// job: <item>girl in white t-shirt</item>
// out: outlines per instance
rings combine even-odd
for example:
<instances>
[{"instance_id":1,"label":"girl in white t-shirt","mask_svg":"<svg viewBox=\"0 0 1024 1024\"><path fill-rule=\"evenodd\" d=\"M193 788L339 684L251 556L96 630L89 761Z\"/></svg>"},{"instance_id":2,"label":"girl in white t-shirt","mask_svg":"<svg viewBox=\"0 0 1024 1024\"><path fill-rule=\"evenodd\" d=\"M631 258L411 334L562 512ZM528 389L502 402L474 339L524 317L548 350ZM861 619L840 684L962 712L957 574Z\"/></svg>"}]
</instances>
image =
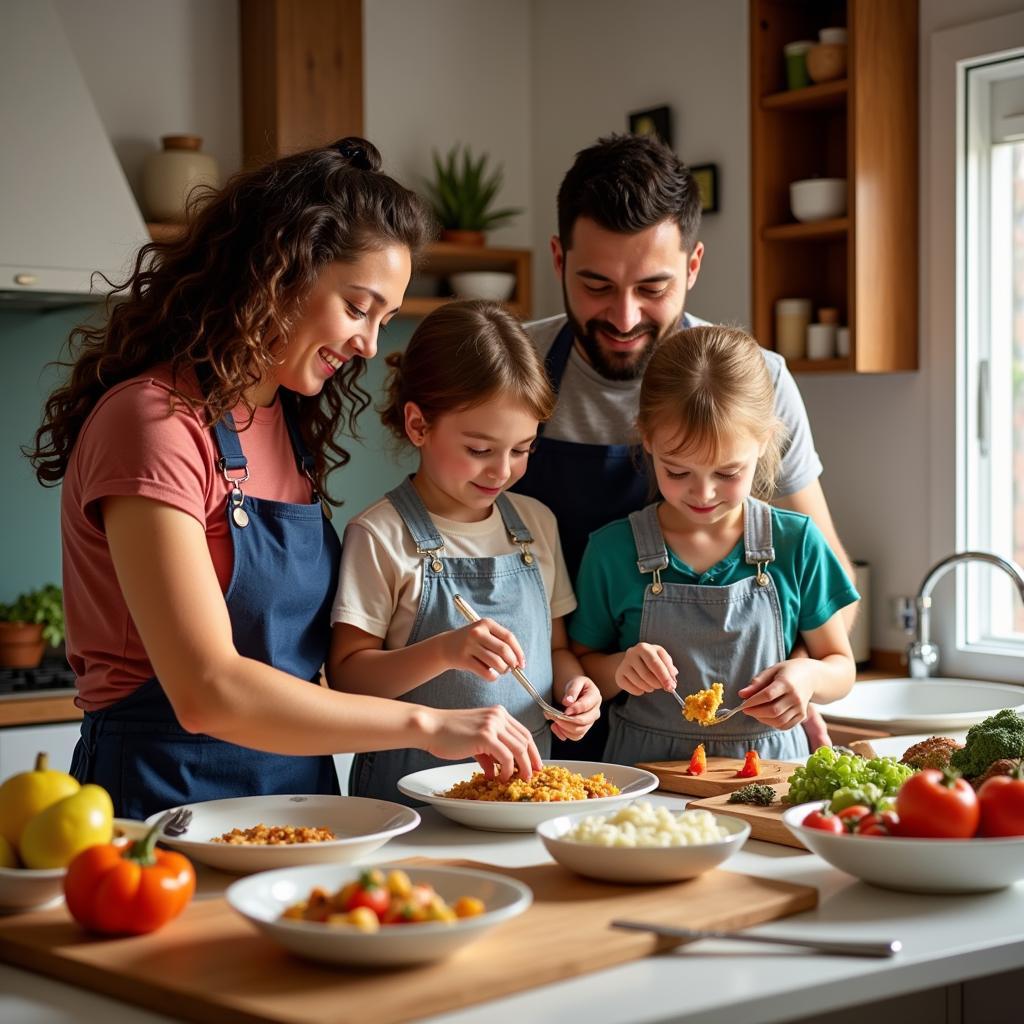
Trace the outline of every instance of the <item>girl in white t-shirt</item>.
<instances>
[{"instance_id":1,"label":"girl in white t-shirt","mask_svg":"<svg viewBox=\"0 0 1024 1024\"><path fill-rule=\"evenodd\" d=\"M340 578L332 616L332 643L326 674L332 688L446 708L502 705L529 728L543 757L549 753L551 732L563 739L580 739L600 715L600 694L569 649L563 617L576 607L552 512L533 498L505 492L523 475L539 426L553 411L554 397L537 353L516 319L496 303L464 302L445 305L421 321L404 353L389 356L391 371L382 421L398 439L419 449L419 469L402 484L351 521L345 531ZM443 763L430 754L410 749L359 755L352 766L350 793L396 800L395 783L405 774ZM562 705L570 719L547 722L538 707L508 672L522 668L548 702ZM482 618L467 625L454 602L459 594Z\"/></svg>"}]
</instances>

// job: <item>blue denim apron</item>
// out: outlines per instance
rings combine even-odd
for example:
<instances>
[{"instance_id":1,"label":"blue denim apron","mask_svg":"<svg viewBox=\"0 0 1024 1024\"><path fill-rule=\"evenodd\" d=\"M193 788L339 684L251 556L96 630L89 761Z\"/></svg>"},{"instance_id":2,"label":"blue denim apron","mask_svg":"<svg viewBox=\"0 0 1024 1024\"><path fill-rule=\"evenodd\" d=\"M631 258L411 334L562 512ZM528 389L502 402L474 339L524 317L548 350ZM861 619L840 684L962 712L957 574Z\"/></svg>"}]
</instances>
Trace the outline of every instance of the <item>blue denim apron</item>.
<instances>
[{"instance_id":1,"label":"blue denim apron","mask_svg":"<svg viewBox=\"0 0 1024 1024\"><path fill-rule=\"evenodd\" d=\"M663 583L659 575L670 563L657 513L658 502L629 515L637 551L639 572L653 575L645 590L639 640L664 647L678 670L678 692L683 696L721 681L724 685L724 707L734 707L741 702L737 694L756 674L787 657L778 592L768 570L775 557L770 506L749 497L744 506L744 547L746 564L758 566L755 575L727 586ZM803 760L810 754L803 728L771 729L741 712L722 725L709 728L684 719L678 704L668 692L656 691L640 697L629 695L624 703L611 709L606 761L631 765L643 761L688 759L698 744L703 742L708 755L742 758L749 748L770 759Z\"/></svg>"},{"instance_id":2,"label":"blue denim apron","mask_svg":"<svg viewBox=\"0 0 1024 1024\"><path fill-rule=\"evenodd\" d=\"M230 414L212 429L220 454L219 467L232 488L225 503L234 554L233 574L225 595L237 652L317 684L330 639L330 610L337 583L341 544L315 491L311 504L286 503L246 496L241 487L248 478L247 462ZM153 676L129 695L103 710L86 713L72 763L72 774L81 782L95 782L110 792L117 816L141 819L163 809L185 803L231 797L272 794L338 794L337 776L331 756L287 756L255 750L183 730L159 681ZM285 417L300 472L310 475L314 464L285 405Z\"/></svg>"},{"instance_id":3,"label":"blue denim apron","mask_svg":"<svg viewBox=\"0 0 1024 1024\"><path fill-rule=\"evenodd\" d=\"M444 541L409 478L387 495L412 536L422 560L422 587L418 609L406 646L467 624L451 599L459 593L478 614L510 629L521 645L531 681L544 698L551 700L552 674L550 606L537 560L528 548L534 539L507 497L499 494L496 504L515 553L484 557L444 557ZM507 673L491 683L466 670L449 669L396 699L440 709L487 707L499 704L529 729L542 756L549 754L551 733L547 721L527 693ZM401 749L355 755L348 789L353 795L399 801L413 806L417 803L399 794L395 785L404 775L450 763L421 750Z\"/></svg>"}]
</instances>

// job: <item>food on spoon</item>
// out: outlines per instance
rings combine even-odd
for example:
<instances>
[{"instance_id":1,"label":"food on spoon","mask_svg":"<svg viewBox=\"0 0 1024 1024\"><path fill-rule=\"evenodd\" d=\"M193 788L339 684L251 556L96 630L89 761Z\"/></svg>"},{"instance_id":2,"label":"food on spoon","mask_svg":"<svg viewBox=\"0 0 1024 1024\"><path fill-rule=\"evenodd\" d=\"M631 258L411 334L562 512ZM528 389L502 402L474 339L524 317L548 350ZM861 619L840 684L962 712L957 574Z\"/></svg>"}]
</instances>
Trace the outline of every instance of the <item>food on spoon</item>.
<instances>
[{"instance_id":1,"label":"food on spoon","mask_svg":"<svg viewBox=\"0 0 1024 1024\"><path fill-rule=\"evenodd\" d=\"M461 918L477 916L486 910L484 902L477 897L461 896L451 906L428 884L414 883L406 872L395 869L386 876L378 867L361 871L357 880L347 884L333 894L320 887L315 887L306 899L288 906L281 914L281 919L321 923L333 926L348 926L364 932L377 932L384 926L431 922L452 923Z\"/></svg>"},{"instance_id":2,"label":"food on spoon","mask_svg":"<svg viewBox=\"0 0 1024 1024\"><path fill-rule=\"evenodd\" d=\"M663 806L656 807L643 799L607 815L588 816L558 838L568 841L608 847L656 848L703 845L728 839L729 831L715 823L714 815L704 809L674 812Z\"/></svg>"},{"instance_id":3,"label":"food on spoon","mask_svg":"<svg viewBox=\"0 0 1024 1024\"><path fill-rule=\"evenodd\" d=\"M722 703L724 696L723 683L716 682L708 689L701 690L696 693L685 696L682 713L686 721L693 721L706 726L713 723L718 709Z\"/></svg>"},{"instance_id":4,"label":"food on spoon","mask_svg":"<svg viewBox=\"0 0 1024 1024\"><path fill-rule=\"evenodd\" d=\"M949 765L969 779L981 777L994 762L1004 758L1019 759L1024 751L1024 718L1012 709L1005 709L970 728L967 734L965 746L953 753Z\"/></svg>"},{"instance_id":5,"label":"food on spoon","mask_svg":"<svg viewBox=\"0 0 1024 1024\"><path fill-rule=\"evenodd\" d=\"M529 780L514 778L508 782L488 778L481 772L475 772L470 779L458 782L439 795L450 798L500 802L556 802L597 798L617 795L621 791L600 772L587 777L560 766L547 765L534 773Z\"/></svg>"},{"instance_id":6,"label":"food on spoon","mask_svg":"<svg viewBox=\"0 0 1024 1024\"><path fill-rule=\"evenodd\" d=\"M292 845L330 841L338 838L330 828L322 827L290 826L270 826L260 823L247 829L236 828L212 838L210 842L231 845L257 845L261 846Z\"/></svg>"},{"instance_id":7,"label":"food on spoon","mask_svg":"<svg viewBox=\"0 0 1024 1024\"><path fill-rule=\"evenodd\" d=\"M772 786L761 783L751 783L731 792L727 802L737 804L747 804L759 806L770 806L776 800L776 791Z\"/></svg>"},{"instance_id":8,"label":"food on spoon","mask_svg":"<svg viewBox=\"0 0 1024 1024\"><path fill-rule=\"evenodd\" d=\"M702 742L695 749L691 757L687 774L694 776L704 774L707 770L707 763L705 749Z\"/></svg>"},{"instance_id":9,"label":"food on spoon","mask_svg":"<svg viewBox=\"0 0 1024 1024\"><path fill-rule=\"evenodd\" d=\"M736 773L736 777L741 778L751 778L760 776L760 761L759 756L756 750L747 750L742 768Z\"/></svg>"},{"instance_id":10,"label":"food on spoon","mask_svg":"<svg viewBox=\"0 0 1024 1024\"><path fill-rule=\"evenodd\" d=\"M909 747L902 756L901 762L908 765L916 770L927 768L943 769L949 766L952 755L956 750L962 749L964 745L949 737L933 736Z\"/></svg>"}]
</instances>

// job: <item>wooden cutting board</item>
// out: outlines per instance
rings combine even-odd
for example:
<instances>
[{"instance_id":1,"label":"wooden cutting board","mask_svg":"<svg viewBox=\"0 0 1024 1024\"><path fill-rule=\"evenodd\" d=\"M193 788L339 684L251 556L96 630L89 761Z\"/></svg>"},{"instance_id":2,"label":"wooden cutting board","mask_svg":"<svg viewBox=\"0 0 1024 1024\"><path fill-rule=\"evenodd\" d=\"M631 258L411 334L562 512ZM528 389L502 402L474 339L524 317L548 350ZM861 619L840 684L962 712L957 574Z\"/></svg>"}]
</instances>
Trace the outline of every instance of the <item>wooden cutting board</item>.
<instances>
[{"instance_id":1,"label":"wooden cutting board","mask_svg":"<svg viewBox=\"0 0 1024 1024\"><path fill-rule=\"evenodd\" d=\"M763 783L772 785L786 781L798 765L793 763L761 761L761 774L755 778L737 778L736 774L743 766L743 759L716 757L707 757L707 772L695 777L688 773L689 761L670 761L638 763L635 767L654 773L659 779L659 788L671 792L703 797L731 792L751 783Z\"/></svg>"},{"instance_id":2,"label":"wooden cutting board","mask_svg":"<svg viewBox=\"0 0 1024 1024\"><path fill-rule=\"evenodd\" d=\"M222 897L192 903L181 917L151 935L115 939L89 938L71 921L64 907L0 919L0 959L129 1002L198 1022L264 1022L306 1024L312 1021L390 1024L438 1014L656 953L673 945L653 936L610 929L609 921L622 918L701 928L740 928L814 908L819 894L813 887L716 870L689 881L657 886L621 886L582 879L553 862L513 870L469 862L456 863L517 878L532 888L535 902L523 915L503 924L443 963L411 968L360 972L319 965L292 956L232 911ZM423 859L420 864L453 863Z\"/></svg>"},{"instance_id":3,"label":"wooden cutting board","mask_svg":"<svg viewBox=\"0 0 1024 1024\"><path fill-rule=\"evenodd\" d=\"M754 805L729 803L729 794L721 794L716 796L690 801L687 805L687 809L706 809L714 813L726 814L748 822L751 826L751 838L802 849L807 849L788 829L782 819L783 813L790 807L779 800L767 807ZM779 799L788 792L789 785L788 781L773 786Z\"/></svg>"}]
</instances>

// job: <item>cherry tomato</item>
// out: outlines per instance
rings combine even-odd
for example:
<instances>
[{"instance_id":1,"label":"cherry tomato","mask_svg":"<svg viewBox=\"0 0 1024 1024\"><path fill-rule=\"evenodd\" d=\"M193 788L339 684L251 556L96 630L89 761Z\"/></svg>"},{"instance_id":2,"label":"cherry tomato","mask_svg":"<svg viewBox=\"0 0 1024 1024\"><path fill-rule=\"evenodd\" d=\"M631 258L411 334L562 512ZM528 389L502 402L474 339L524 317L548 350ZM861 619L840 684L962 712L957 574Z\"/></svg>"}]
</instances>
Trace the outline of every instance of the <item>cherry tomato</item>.
<instances>
[{"instance_id":1,"label":"cherry tomato","mask_svg":"<svg viewBox=\"0 0 1024 1024\"><path fill-rule=\"evenodd\" d=\"M857 831L860 822L872 813L870 806L855 804L845 808L837 814L844 831L851 832Z\"/></svg>"},{"instance_id":2,"label":"cherry tomato","mask_svg":"<svg viewBox=\"0 0 1024 1024\"><path fill-rule=\"evenodd\" d=\"M802 824L806 827L839 834L843 832L844 828L843 823L837 815L822 809L810 812L803 820Z\"/></svg>"},{"instance_id":3,"label":"cherry tomato","mask_svg":"<svg viewBox=\"0 0 1024 1024\"><path fill-rule=\"evenodd\" d=\"M1024 836L1024 772L1019 765L1012 775L993 776L984 782L977 794L980 808L980 835L991 837Z\"/></svg>"},{"instance_id":4,"label":"cherry tomato","mask_svg":"<svg viewBox=\"0 0 1024 1024\"><path fill-rule=\"evenodd\" d=\"M857 821L855 830L857 835L876 836L896 835L899 824L898 815L893 811L874 811Z\"/></svg>"},{"instance_id":5,"label":"cherry tomato","mask_svg":"<svg viewBox=\"0 0 1024 1024\"><path fill-rule=\"evenodd\" d=\"M924 769L907 779L900 788L897 795L896 810L899 817L898 835L908 837L939 838L970 838L977 832L980 815L978 800L973 788L962 778L953 773L930 769Z\"/></svg>"},{"instance_id":6,"label":"cherry tomato","mask_svg":"<svg viewBox=\"0 0 1024 1024\"><path fill-rule=\"evenodd\" d=\"M390 904L390 894L383 875L378 869L371 869L361 873L358 882L349 889L344 906L345 911L351 911L360 907L365 907L371 909L380 919L386 913Z\"/></svg>"}]
</instances>

